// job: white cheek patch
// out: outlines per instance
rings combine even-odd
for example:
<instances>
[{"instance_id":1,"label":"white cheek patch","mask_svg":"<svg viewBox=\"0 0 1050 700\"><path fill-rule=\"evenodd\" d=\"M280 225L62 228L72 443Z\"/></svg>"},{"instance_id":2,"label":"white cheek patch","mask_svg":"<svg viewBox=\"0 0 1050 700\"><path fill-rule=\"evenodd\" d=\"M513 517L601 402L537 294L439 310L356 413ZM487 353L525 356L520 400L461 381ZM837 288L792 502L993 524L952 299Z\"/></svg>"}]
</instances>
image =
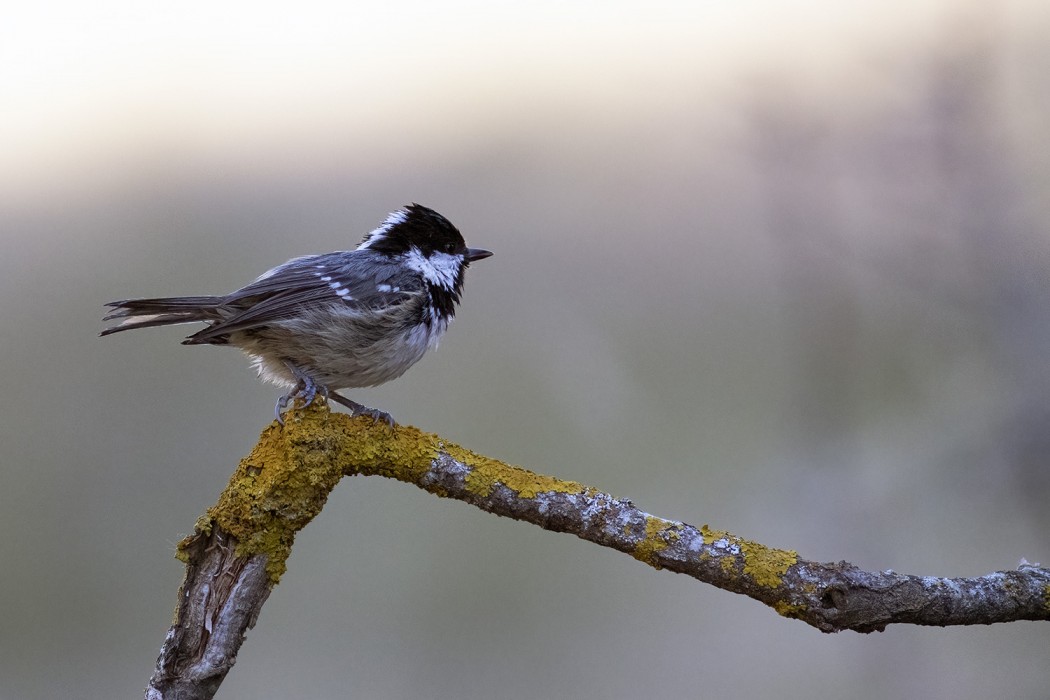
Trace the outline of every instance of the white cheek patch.
<instances>
[{"instance_id":1,"label":"white cheek patch","mask_svg":"<svg viewBox=\"0 0 1050 700\"><path fill-rule=\"evenodd\" d=\"M405 263L407 267L423 275L429 282L449 289L453 288L462 263L461 256L438 252L432 253L430 257L425 257L417 248L413 248L405 255Z\"/></svg>"}]
</instances>

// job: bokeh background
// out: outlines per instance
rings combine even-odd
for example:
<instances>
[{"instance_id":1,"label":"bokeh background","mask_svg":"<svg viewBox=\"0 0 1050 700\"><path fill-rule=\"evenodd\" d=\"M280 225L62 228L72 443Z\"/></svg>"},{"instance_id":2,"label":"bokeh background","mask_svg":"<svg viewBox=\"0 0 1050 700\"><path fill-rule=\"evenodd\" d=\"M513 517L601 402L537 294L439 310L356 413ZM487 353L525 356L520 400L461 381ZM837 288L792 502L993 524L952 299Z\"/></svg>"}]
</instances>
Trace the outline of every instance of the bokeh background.
<instances>
[{"instance_id":1,"label":"bokeh background","mask_svg":"<svg viewBox=\"0 0 1050 700\"><path fill-rule=\"evenodd\" d=\"M413 200L435 207L496 256L471 268L460 316L440 349L396 383L352 396L485 454L601 488L662 516L720 528L813 558L920 574L966 576L1050 559L1050 145L1050 5L1042 0L619 2L159 3L45 3L6 7L0 17L0 321L3 468L0 489L0 700L138 697L152 670L183 572L172 553L269 421L277 391L259 383L236 351L180 347L181 329L155 329L98 340L103 302L123 297L227 292L293 255L352 247L391 210ZM219 697L252 698L1048 698L1050 626L1032 623L945 630L895 626L878 635L824 635L752 602L571 538L495 517L390 481L359 478L341 483L321 516L306 529Z\"/></svg>"}]
</instances>

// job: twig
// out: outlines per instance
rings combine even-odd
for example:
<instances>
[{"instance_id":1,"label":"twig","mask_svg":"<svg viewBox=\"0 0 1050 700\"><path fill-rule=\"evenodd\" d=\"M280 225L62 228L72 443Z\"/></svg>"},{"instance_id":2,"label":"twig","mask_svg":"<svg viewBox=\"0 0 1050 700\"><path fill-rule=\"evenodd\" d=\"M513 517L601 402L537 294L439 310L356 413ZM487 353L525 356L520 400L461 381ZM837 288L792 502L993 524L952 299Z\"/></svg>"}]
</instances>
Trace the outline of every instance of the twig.
<instances>
[{"instance_id":1,"label":"twig","mask_svg":"<svg viewBox=\"0 0 1050 700\"><path fill-rule=\"evenodd\" d=\"M824 632L877 632L894 623L946 626L1050 619L1050 570L1034 564L973 578L918 577L889 571L865 572L846 562L818 563L801 559L794 551L775 549L720 531L655 517L636 508L629 500L616 498L578 483L544 476L473 453L438 437L407 426L388 427L317 407L289 416L283 428L275 424L265 430L253 451L243 459L217 503L196 524L196 533L179 544L179 556L188 564L174 623L167 635L145 698L199 700L211 698L236 660L236 654L273 586L284 572L295 534L319 513L332 489L344 475L380 475L411 483L435 495L462 500L488 512L529 522L548 530L572 533L583 539L622 551L657 569L668 569L765 603L784 616L799 619Z\"/></svg>"}]
</instances>

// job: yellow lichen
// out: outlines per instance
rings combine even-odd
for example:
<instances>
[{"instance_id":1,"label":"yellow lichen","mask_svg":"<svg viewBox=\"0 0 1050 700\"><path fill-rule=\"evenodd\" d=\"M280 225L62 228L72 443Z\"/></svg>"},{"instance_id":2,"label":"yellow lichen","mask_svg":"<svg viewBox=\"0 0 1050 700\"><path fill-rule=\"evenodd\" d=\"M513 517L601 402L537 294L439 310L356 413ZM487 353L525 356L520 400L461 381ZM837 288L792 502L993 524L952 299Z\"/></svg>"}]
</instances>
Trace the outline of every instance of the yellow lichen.
<instances>
[{"instance_id":1,"label":"yellow lichen","mask_svg":"<svg viewBox=\"0 0 1050 700\"><path fill-rule=\"evenodd\" d=\"M725 531L710 529L708 525L704 524L700 529L701 535L705 544L709 546L722 539L732 540L738 538Z\"/></svg>"},{"instance_id":2,"label":"yellow lichen","mask_svg":"<svg viewBox=\"0 0 1050 700\"><path fill-rule=\"evenodd\" d=\"M533 499L540 493L556 493L577 494L586 492L588 488L578 482L561 480L556 478L539 474L519 467L508 465L493 459L482 456L455 445L445 445L442 449L454 459L471 467L471 471L465 478L466 489L472 493L484 497L488 496L496 485L500 484L516 492L520 498Z\"/></svg>"},{"instance_id":3,"label":"yellow lichen","mask_svg":"<svg viewBox=\"0 0 1050 700\"><path fill-rule=\"evenodd\" d=\"M662 569L655 555L665 549L680 538L679 524L646 514L645 519L646 534L644 538L637 544L632 554L637 559L657 569Z\"/></svg>"},{"instance_id":4,"label":"yellow lichen","mask_svg":"<svg viewBox=\"0 0 1050 700\"><path fill-rule=\"evenodd\" d=\"M725 531L713 530L705 525L700 528L703 541L709 546L724 540L732 550L722 560L722 569L727 573L736 573L734 550L738 551L743 564L743 573L751 577L757 585L773 588L781 584L783 576L791 566L797 562L797 552L790 550L782 550L770 548L762 544L744 539Z\"/></svg>"},{"instance_id":5,"label":"yellow lichen","mask_svg":"<svg viewBox=\"0 0 1050 700\"><path fill-rule=\"evenodd\" d=\"M797 552L790 550L782 550L770 548L755 542L741 540L741 548L744 559L744 573L752 577L756 584L773 589L781 584L783 576L791 566L797 562Z\"/></svg>"},{"instance_id":6,"label":"yellow lichen","mask_svg":"<svg viewBox=\"0 0 1050 700\"><path fill-rule=\"evenodd\" d=\"M272 426L264 432L253 451L242 460L218 501L208 512L206 517L235 538L237 555L265 554L268 558L267 570L273 580L277 580L285 569L285 563L296 533L319 513L331 490L343 475L334 460L313 459L310 452L301 452L302 440L313 426L317 413L311 411L288 421L284 429Z\"/></svg>"},{"instance_id":7,"label":"yellow lichen","mask_svg":"<svg viewBox=\"0 0 1050 700\"><path fill-rule=\"evenodd\" d=\"M720 566L723 572L734 579L737 577L738 571L736 564L736 558L732 556L724 556L719 559Z\"/></svg>"},{"instance_id":8,"label":"yellow lichen","mask_svg":"<svg viewBox=\"0 0 1050 700\"><path fill-rule=\"evenodd\" d=\"M773 606L777 613L785 617L794 618L798 618L806 610L806 606L803 605L791 604L784 601L776 601Z\"/></svg>"},{"instance_id":9,"label":"yellow lichen","mask_svg":"<svg viewBox=\"0 0 1050 700\"><path fill-rule=\"evenodd\" d=\"M266 554L267 572L276 583L282 573L296 533L319 513L332 489L345 474L377 474L417 483L437 454L438 438L409 427L399 427L394 431L365 419L330 413L323 405L287 415L284 427L274 424L264 430L252 452L242 460L216 504L198 521L196 529L205 533L215 524L235 538L237 555Z\"/></svg>"}]
</instances>

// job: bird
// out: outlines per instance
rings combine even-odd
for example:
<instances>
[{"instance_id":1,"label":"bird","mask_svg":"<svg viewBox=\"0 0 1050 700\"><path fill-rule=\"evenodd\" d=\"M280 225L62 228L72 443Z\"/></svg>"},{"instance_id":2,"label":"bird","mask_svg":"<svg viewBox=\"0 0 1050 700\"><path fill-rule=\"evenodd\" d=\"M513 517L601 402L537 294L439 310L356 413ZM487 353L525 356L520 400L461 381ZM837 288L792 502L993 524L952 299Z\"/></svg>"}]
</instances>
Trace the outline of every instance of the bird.
<instances>
[{"instance_id":1,"label":"bird","mask_svg":"<svg viewBox=\"0 0 1050 700\"><path fill-rule=\"evenodd\" d=\"M443 215L415 202L391 213L352 250L296 257L269 270L242 288L222 296L192 296L119 300L105 304L110 310L102 321L120 321L101 331L100 336L141 328L199 322L207 324L181 342L186 345L229 345L240 349L249 356L261 379L285 389L273 412L283 426L282 411L298 399L308 408L318 394L350 408L352 415L365 415L394 427L390 413L365 406L339 394L338 390L376 386L400 377L439 341L451 323L462 294L465 272L471 263L492 256L491 250L467 247L459 230Z\"/></svg>"}]
</instances>

